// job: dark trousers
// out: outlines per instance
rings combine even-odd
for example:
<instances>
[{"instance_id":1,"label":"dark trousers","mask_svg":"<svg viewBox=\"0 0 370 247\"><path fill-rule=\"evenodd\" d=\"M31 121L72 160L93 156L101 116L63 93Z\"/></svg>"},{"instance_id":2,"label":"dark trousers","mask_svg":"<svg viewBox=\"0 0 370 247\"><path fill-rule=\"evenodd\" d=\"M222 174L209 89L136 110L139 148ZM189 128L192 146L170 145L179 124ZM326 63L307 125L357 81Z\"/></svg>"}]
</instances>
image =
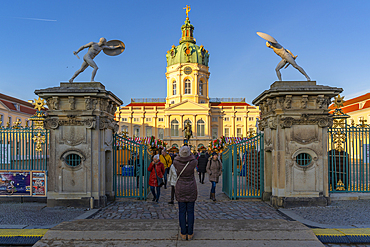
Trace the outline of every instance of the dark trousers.
<instances>
[{"instance_id":1,"label":"dark trousers","mask_svg":"<svg viewBox=\"0 0 370 247\"><path fill-rule=\"evenodd\" d=\"M211 189L211 193L215 193L216 187L216 182L211 181L213 182L211 182L212 186Z\"/></svg>"},{"instance_id":2,"label":"dark trousers","mask_svg":"<svg viewBox=\"0 0 370 247\"><path fill-rule=\"evenodd\" d=\"M174 201L175 191L175 186L171 186L171 201L173 202Z\"/></svg>"},{"instance_id":3,"label":"dark trousers","mask_svg":"<svg viewBox=\"0 0 370 247\"><path fill-rule=\"evenodd\" d=\"M169 172L169 169L171 168L166 168L164 172L164 186L167 187L167 176Z\"/></svg>"},{"instance_id":4,"label":"dark trousers","mask_svg":"<svg viewBox=\"0 0 370 247\"><path fill-rule=\"evenodd\" d=\"M159 200L160 194L160 187L150 186L151 191L154 197L155 198L157 199L155 200ZM156 193L155 191L156 189Z\"/></svg>"},{"instance_id":5,"label":"dark trousers","mask_svg":"<svg viewBox=\"0 0 370 247\"><path fill-rule=\"evenodd\" d=\"M199 180L202 184L204 182L205 172L199 172Z\"/></svg>"},{"instance_id":6,"label":"dark trousers","mask_svg":"<svg viewBox=\"0 0 370 247\"><path fill-rule=\"evenodd\" d=\"M194 220L194 208L195 202L178 202L179 210L179 222L181 230L181 234L184 235L186 234L191 235L193 234Z\"/></svg>"}]
</instances>

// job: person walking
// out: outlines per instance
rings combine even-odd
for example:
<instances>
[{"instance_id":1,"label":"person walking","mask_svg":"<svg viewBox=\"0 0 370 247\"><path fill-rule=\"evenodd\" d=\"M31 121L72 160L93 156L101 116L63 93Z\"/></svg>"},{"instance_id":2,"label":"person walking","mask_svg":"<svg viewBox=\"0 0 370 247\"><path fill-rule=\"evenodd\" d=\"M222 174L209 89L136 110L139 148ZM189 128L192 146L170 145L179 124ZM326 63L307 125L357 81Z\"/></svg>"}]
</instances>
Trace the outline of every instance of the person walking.
<instances>
[{"instance_id":1,"label":"person walking","mask_svg":"<svg viewBox=\"0 0 370 247\"><path fill-rule=\"evenodd\" d=\"M212 185L210 193L210 199L213 199L211 200L216 201L215 194L216 186L216 182L217 184L220 176L221 176L222 172L222 163L218 156L219 155L215 152L213 152L212 155L207 164L206 170L209 175L209 181L210 181Z\"/></svg>"},{"instance_id":2,"label":"person walking","mask_svg":"<svg viewBox=\"0 0 370 247\"><path fill-rule=\"evenodd\" d=\"M207 164L209 157L209 155L203 150L200 154L198 160L198 166L199 182L202 184L204 184L204 179L206 171Z\"/></svg>"},{"instance_id":3,"label":"person walking","mask_svg":"<svg viewBox=\"0 0 370 247\"><path fill-rule=\"evenodd\" d=\"M160 161L164 166L165 171L164 174L164 189L167 189L167 176L169 172L170 168L171 164L172 166L172 161L171 157L167 152L165 148L164 148L161 153L160 157Z\"/></svg>"},{"instance_id":4,"label":"person walking","mask_svg":"<svg viewBox=\"0 0 370 247\"><path fill-rule=\"evenodd\" d=\"M153 161L150 164L148 168L148 170L150 173L149 180L149 184L151 191L153 195L153 201L159 202L160 192L160 186L162 185L158 185L157 175L159 178L163 178L164 170L164 166L159 160L159 155L157 154L153 157Z\"/></svg>"},{"instance_id":5,"label":"person walking","mask_svg":"<svg viewBox=\"0 0 370 247\"><path fill-rule=\"evenodd\" d=\"M180 148L179 154L174 160L173 164L176 170L177 178L177 182L175 188L175 195L178 202L179 212L179 223L181 230L180 236L184 240L188 239L189 240L193 239L194 234L193 230L194 226L194 207L196 199L198 194L197 190L197 186L194 174L194 170L198 163L188 146L184 146Z\"/></svg>"},{"instance_id":6,"label":"person walking","mask_svg":"<svg viewBox=\"0 0 370 247\"><path fill-rule=\"evenodd\" d=\"M175 186L177 181L177 177L176 170L173 164L170 167L170 169L168 177L168 181L171 187L171 198L170 202L167 203L169 204L174 204L175 190Z\"/></svg>"}]
</instances>

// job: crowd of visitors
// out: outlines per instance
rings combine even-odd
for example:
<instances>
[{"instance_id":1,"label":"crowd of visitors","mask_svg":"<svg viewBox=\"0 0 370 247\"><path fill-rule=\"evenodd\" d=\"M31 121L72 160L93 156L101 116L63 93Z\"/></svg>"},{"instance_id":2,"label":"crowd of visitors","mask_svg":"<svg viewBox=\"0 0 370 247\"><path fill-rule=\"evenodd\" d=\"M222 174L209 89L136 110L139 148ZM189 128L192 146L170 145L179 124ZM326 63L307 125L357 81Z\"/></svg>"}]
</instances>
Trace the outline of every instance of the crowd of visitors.
<instances>
[{"instance_id":1,"label":"crowd of visitors","mask_svg":"<svg viewBox=\"0 0 370 247\"><path fill-rule=\"evenodd\" d=\"M158 202L160 197L160 192L162 185L166 190L168 184L171 189L171 196L169 204L174 204L175 197L178 203L179 213L179 223L181 230L181 238L184 240L191 240L194 235L194 207L198 194L195 173L197 170L199 177L199 183L204 185L205 174L208 173L209 180L211 184L210 199L216 202L215 193L217 184L222 173L222 162L217 152L209 154L205 150L199 153L192 153L190 148L186 145L181 147L178 154L172 153L168 153L166 149L162 149L161 154L155 154L148 168L150 173L149 180L149 184L153 197L153 201Z\"/></svg>"}]
</instances>

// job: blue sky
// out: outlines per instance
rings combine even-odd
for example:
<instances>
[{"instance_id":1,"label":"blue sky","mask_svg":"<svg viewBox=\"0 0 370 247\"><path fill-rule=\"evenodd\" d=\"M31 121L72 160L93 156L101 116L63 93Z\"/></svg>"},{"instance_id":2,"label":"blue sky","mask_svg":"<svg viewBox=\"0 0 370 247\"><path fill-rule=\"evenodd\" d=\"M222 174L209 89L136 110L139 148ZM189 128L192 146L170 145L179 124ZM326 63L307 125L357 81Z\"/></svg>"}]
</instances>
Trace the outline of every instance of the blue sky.
<instances>
[{"instance_id":1,"label":"blue sky","mask_svg":"<svg viewBox=\"0 0 370 247\"><path fill-rule=\"evenodd\" d=\"M67 82L83 61L79 60L71 53L90 41L98 42L100 37L122 40L126 46L124 53L115 57L109 57L102 52L94 59L99 67L95 80L101 82L128 105L130 98L166 97L166 52L173 44L177 46L181 35L180 29L185 19L185 12L183 8L187 3L192 9L189 14L190 20L195 27L194 34L198 45L203 44L210 54L210 97L244 97L250 102L277 79L274 69L281 59L265 46L265 41L256 35L256 30L270 34L282 45L298 56L297 63L304 68L308 75L319 84L342 87L347 99L370 91L369 69L370 65L370 51L367 47L370 31L370 1L315 1L246 1L192 1L67 1L22 1L14 0L0 2L0 28L2 36L0 43L2 49L0 57L0 92L26 100L35 98L34 90L56 86L62 81ZM281 71L284 80L305 80L304 76L291 66ZM92 68L89 68L74 81L90 81ZM79 54L81 58L85 54L85 50Z\"/></svg>"}]
</instances>

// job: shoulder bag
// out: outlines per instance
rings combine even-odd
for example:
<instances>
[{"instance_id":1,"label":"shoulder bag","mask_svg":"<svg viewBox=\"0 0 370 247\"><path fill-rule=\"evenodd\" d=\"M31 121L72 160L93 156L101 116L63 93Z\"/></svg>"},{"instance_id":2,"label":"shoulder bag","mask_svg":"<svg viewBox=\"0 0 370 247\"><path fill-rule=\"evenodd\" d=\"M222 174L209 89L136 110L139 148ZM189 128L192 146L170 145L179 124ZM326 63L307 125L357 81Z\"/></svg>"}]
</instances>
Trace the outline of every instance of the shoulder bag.
<instances>
[{"instance_id":1,"label":"shoulder bag","mask_svg":"<svg viewBox=\"0 0 370 247\"><path fill-rule=\"evenodd\" d=\"M186 164L186 165L182 170L176 179L175 185L175 187L179 178L182 174L184 170L185 170L188 165L190 161Z\"/></svg>"},{"instance_id":2,"label":"shoulder bag","mask_svg":"<svg viewBox=\"0 0 370 247\"><path fill-rule=\"evenodd\" d=\"M156 165L154 165L154 168L157 180L158 187L160 187L164 185L164 179L159 177L157 174L156 167Z\"/></svg>"}]
</instances>

